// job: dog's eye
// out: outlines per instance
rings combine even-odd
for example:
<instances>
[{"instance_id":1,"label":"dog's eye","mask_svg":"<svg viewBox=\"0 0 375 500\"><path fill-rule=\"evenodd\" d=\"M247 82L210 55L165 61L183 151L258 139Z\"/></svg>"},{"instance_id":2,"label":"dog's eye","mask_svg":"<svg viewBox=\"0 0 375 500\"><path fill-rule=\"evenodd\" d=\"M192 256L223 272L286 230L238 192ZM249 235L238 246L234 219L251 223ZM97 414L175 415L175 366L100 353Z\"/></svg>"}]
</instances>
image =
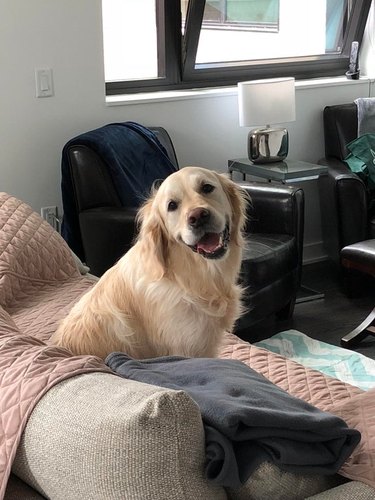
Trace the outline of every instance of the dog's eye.
<instances>
[{"instance_id":1,"label":"dog's eye","mask_svg":"<svg viewBox=\"0 0 375 500\"><path fill-rule=\"evenodd\" d=\"M169 211L173 211L177 210L178 206L178 203L176 201L172 200L170 201L169 201L167 209Z\"/></svg>"},{"instance_id":2,"label":"dog's eye","mask_svg":"<svg viewBox=\"0 0 375 500\"><path fill-rule=\"evenodd\" d=\"M208 194L214 191L215 187L213 185L206 183L207 184L203 184L201 189L203 194Z\"/></svg>"}]
</instances>

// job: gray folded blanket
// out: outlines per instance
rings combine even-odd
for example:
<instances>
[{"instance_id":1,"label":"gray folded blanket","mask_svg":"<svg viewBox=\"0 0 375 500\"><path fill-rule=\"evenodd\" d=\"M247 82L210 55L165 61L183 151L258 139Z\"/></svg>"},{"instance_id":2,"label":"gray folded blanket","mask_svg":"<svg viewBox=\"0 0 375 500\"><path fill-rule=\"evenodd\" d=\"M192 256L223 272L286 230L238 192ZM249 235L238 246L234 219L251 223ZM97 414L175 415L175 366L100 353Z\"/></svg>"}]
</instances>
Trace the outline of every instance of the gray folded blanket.
<instances>
[{"instance_id":1,"label":"gray folded blanket","mask_svg":"<svg viewBox=\"0 0 375 500\"><path fill-rule=\"evenodd\" d=\"M367 133L375 133L375 98L359 98L354 101L357 105L358 117L358 137Z\"/></svg>"},{"instance_id":2,"label":"gray folded blanket","mask_svg":"<svg viewBox=\"0 0 375 500\"><path fill-rule=\"evenodd\" d=\"M234 360L203 358L164 357L136 361L123 353L110 353L105 362L116 373L128 379L187 392L199 406L205 430L206 448L206 477L222 486L237 487L245 482L261 462L271 461L284 470L297 473L328 474L336 473L360 441L360 432L349 428L343 420L290 395L241 362Z\"/></svg>"}]
</instances>

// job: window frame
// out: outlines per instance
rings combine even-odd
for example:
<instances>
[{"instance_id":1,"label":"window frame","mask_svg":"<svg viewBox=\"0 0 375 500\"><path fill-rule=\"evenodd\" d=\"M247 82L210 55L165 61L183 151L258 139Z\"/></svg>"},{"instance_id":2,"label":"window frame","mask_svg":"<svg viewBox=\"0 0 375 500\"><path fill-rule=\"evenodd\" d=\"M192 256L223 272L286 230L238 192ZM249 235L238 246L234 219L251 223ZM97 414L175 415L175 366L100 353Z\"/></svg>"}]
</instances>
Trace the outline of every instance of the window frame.
<instances>
[{"instance_id":1,"label":"window frame","mask_svg":"<svg viewBox=\"0 0 375 500\"><path fill-rule=\"evenodd\" d=\"M331 77L345 74L348 68L352 41L356 40L361 44L369 10L371 6L371 0L352 0L352 13L347 24L341 54L326 54L318 56L312 56L248 61L195 64L196 57L205 4L205 0L190 0L187 11L184 36L181 32L181 15L180 0L157 0L156 5L159 62L159 70L165 68L165 75L158 78L110 82L106 82L106 94L110 95L209 87L215 87L235 85L240 81L276 77L294 76L297 80L321 77Z\"/></svg>"},{"instance_id":2,"label":"window frame","mask_svg":"<svg viewBox=\"0 0 375 500\"><path fill-rule=\"evenodd\" d=\"M157 38L158 50L158 73L164 73L164 75L155 78L145 79L139 79L110 82L106 82L106 95L114 95L130 93L146 92L155 91L163 89L177 89L181 79L180 69L181 65L181 12L179 6L180 0L156 0L156 7Z\"/></svg>"}]
</instances>

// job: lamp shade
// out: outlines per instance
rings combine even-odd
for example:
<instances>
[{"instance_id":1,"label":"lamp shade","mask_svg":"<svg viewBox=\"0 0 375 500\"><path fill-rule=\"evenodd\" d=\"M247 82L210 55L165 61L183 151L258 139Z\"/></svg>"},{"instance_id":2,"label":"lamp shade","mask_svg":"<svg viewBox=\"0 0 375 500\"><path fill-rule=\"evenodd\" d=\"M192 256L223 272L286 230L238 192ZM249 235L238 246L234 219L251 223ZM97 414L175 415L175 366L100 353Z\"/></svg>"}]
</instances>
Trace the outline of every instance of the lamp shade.
<instances>
[{"instance_id":1,"label":"lamp shade","mask_svg":"<svg viewBox=\"0 0 375 500\"><path fill-rule=\"evenodd\" d=\"M240 126L251 126L271 124L277 124L287 122L295 121L295 78L289 78L281 78L258 80L242 82L238 83L238 94L239 120Z\"/></svg>"}]
</instances>

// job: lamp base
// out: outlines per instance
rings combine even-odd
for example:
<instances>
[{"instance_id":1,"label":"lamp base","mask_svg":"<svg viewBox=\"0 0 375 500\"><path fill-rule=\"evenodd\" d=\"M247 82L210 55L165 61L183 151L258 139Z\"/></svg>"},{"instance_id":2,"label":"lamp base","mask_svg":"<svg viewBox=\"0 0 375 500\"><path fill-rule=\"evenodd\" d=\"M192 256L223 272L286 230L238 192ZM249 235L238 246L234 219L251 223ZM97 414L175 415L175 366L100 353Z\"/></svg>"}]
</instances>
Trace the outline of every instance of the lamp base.
<instances>
[{"instance_id":1,"label":"lamp base","mask_svg":"<svg viewBox=\"0 0 375 500\"><path fill-rule=\"evenodd\" d=\"M272 128L268 126L265 128L254 129L249 132L248 139L248 158L254 163L269 163L283 161L286 157L288 153L288 142L289 142L287 129L283 128Z\"/></svg>"}]
</instances>

